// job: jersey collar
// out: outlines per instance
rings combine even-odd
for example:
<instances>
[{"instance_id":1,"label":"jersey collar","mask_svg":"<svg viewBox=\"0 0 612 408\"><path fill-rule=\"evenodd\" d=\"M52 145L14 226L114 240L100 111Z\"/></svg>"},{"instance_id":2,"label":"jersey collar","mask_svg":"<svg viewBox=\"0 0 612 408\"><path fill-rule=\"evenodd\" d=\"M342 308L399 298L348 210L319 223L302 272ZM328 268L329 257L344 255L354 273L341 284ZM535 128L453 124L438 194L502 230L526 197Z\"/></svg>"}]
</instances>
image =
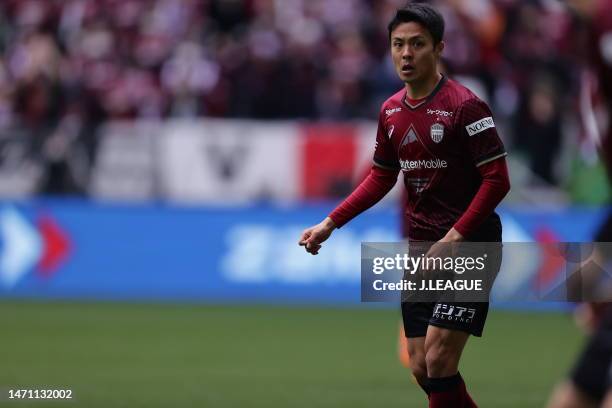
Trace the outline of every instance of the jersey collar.
<instances>
[{"instance_id":1,"label":"jersey collar","mask_svg":"<svg viewBox=\"0 0 612 408\"><path fill-rule=\"evenodd\" d=\"M447 77L442 74L442 77L434 89L430 94L415 105L411 105L408 101L407 96L407 91L405 91L402 99L402 103L407 107L412 110L414 110L429 102L439 91L442 87L447 81Z\"/></svg>"}]
</instances>

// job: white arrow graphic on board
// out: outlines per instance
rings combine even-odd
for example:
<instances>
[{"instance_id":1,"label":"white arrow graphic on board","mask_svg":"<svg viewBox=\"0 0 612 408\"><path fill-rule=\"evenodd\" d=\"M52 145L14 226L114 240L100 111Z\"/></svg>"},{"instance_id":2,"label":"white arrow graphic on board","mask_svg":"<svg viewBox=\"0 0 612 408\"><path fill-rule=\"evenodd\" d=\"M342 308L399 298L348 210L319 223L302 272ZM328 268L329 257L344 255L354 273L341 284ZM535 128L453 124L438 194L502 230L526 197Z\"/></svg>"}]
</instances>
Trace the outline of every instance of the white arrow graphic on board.
<instances>
[{"instance_id":1,"label":"white arrow graphic on board","mask_svg":"<svg viewBox=\"0 0 612 408\"><path fill-rule=\"evenodd\" d=\"M3 244L2 252L0 255L0 283L5 287L12 287L25 275L29 272L39 259L42 253L42 240L36 229L22 216L14 209L10 207L6 207L0 211L0 233Z\"/></svg>"}]
</instances>

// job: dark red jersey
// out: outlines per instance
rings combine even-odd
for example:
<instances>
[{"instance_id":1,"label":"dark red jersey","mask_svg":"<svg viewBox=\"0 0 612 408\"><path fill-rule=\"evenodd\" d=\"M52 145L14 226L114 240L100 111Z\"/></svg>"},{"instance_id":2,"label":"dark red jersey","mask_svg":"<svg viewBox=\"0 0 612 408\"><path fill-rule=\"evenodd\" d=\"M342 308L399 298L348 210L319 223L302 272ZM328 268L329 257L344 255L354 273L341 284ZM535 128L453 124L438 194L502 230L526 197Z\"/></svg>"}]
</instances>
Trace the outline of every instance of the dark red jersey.
<instances>
[{"instance_id":1,"label":"dark red jersey","mask_svg":"<svg viewBox=\"0 0 612 408\"><path fill-rule=\"evenodd\" d=\"M402 169L405 186L408 194L406 212L409 239L435 241L440 239L449 231L470 205L482 182L478 167L506 155L504 147L497 133L492 113L486 104L465 87L454 81L444 77L430 96L415 105L410 105L403 90L395 94L384 103L380 112L374 160L375 165L383 168ZM467 239L478 240L501 239L501 226L498 215L494 213Z\"/></svg>"}]
</instances>

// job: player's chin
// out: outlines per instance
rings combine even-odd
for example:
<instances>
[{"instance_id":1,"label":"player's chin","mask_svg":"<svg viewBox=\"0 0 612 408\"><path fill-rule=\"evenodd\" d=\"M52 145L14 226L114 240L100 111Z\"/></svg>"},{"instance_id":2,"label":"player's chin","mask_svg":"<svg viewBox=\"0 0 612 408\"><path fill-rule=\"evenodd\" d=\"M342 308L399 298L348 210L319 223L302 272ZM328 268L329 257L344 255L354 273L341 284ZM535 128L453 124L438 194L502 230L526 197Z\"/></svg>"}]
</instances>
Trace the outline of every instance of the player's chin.
<instances>
[{"instance_id":1,"label":"player's chin","mask_svg":"<svg viewBox=\"0 0 612 408\"><path fill-rule=\"evenodd\" d=\"M417 79L417 77L414 72L413 72L406 74L407 73L402 73L400 74L400 78L404 83L409 84L414 83Z\"/></svg>"},{"instance_id":2,"label":"player's chin","mask_svg":"<svg viewBox=\"0 0 612 408\"><path fill-rule=\"evenodd\" d=\"M410 79L413 75L413 71L404 71L398 68L396 71L397 74L401 81L405 82Z\"/></svg>"}]
</instances>

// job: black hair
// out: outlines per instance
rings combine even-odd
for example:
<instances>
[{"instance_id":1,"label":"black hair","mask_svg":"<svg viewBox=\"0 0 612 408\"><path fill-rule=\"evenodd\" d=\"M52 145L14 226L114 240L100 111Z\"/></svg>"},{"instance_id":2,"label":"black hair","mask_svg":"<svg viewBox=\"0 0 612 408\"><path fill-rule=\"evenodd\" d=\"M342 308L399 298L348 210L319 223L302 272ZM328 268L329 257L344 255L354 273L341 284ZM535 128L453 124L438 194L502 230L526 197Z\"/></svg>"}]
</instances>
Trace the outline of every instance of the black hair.
<instances>
[{"instance_id":1,"label":"black hair","mask_svg":"<svg viewBox=\"0 0 612 408\"><path fill-rule=\"evenodd\" d=\"M404 8L398 9L395 15L388 25L388 31L389 39L391 39L391 33L398 26L403 23L412 22L416 22L420 24L428 30L432 37L435 45L442 41L444 35L445 23L443 17L435 8L428 4L415 2L407 4Z\"/></svg>"}]
</instances>

